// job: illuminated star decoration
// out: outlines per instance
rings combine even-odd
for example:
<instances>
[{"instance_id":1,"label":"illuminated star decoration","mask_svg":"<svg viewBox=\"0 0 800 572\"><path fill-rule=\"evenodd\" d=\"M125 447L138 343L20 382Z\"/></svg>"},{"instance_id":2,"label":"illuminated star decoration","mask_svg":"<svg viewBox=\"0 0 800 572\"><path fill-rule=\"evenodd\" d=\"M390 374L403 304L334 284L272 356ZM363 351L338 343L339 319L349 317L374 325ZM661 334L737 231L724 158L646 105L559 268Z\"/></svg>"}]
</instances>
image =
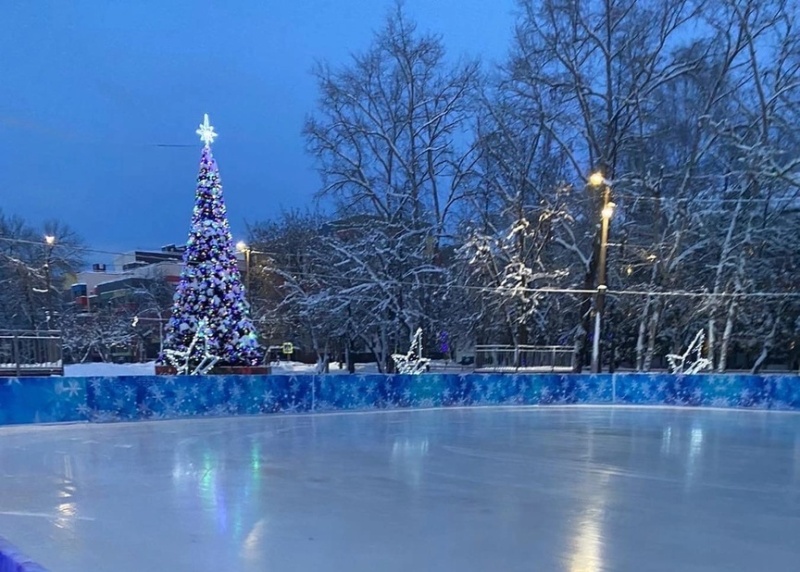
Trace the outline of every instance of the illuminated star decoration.
<instances>
[{"instance_id":1,"label":"illuminated star decoration","mask_svg":"<svg viewBox=\"0 0 800 572\"><path fill-rule=\"evenodd\" d=\"M668 354L666 357L669 363L671 373L678 375L693 375L707 369L711 369L711 360L702 356L703 345L705 340L705 334L704 330L700 330L692 341L687 350L682 355L674 354ZM690 361L694 352L694 361Z\"/></svg>"},{"instance_id":2,"label":"illuminated star decoration","mask_svg":"<svg viewBox=\"0 0 800 572\"><path fill-rule=\"evenodd\" d=\"M204 375L209 373L220 359L219 357L213 354L210 348L209 340L211 333L206 320L200 320L192 340L188 347L185 351L169 349L164 350L166 360L175 368L178 375ZM193 350L198 341L204 342L204 354L201 361L196 367L192 368L191 361Z\"/></svg>"},{"instance_id":3,"label":"illuminated star decoration","mask_svg":"<svg viewBox=\"0 0 800 572\"><path fill-rule=\"evenodd\" d=\"M218 134L214 132L214 127L209 124L209 118L208 114L204 114L204 122L201 124L196 132L200 137L201 141L205 144L205 147L210 147L214 140L218 135Z\"/></svg>"},{"instance_id":4,"label":"illuminated star decoration","mask_svg":"<svg viewBox=\"0 0 800 572\"><path fill-rule=\"evenodd\" d=\"M391 356L395 363L399 374L419 375L426 371L430 359L422 357L422 337L423 333L422 328L418 328L413 338L410 349L406 355L398 354L394 354Z\"/></svg>"}]
</instances>

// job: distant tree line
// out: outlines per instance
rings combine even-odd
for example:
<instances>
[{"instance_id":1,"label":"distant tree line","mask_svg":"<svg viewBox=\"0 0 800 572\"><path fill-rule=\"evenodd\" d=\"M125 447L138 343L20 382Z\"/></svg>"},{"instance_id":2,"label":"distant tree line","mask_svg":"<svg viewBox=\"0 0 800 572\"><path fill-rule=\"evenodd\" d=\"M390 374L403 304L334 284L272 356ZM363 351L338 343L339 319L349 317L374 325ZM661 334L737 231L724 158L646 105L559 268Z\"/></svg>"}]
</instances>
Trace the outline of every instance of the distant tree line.
<instances>
[{"instance_id":1,"label":"distant tree line","mask_svg":"<svg viewBox=\"0 0 800 572\"><path fill-rule=\"evenodd\" d=\"M7 215L0 211L0 317L0 329L35 330L56 329L62 307L62 286L67 275L77 271L83 264L82 239L66 225L57 221L47 221L40 227L33 226L20 217Z\"/></svg>"},{"instance_id":2,"label":"distant tree line","mask_svg":"<svg viewBox=\"0 0 800 572\"><path fill-rule=\"evenodd\" d=\"M39 227L32 225L21 218L0 213L0 330L6 331L38 333L60 331L63 340L65 360L69 362L128 360L153 354L158 351L161 325L167 318L174 287L160 277L131 281L129 289L120 298L95 303L95 307L75 303L67 288L85 265L85 254L90 251L79 236L67 225L58 221L47 221Z\"/></svg>"},{"instance_id":3,"label":"distant tree line","mask_svg":"<svg viewBox=\"0 0 800 572\"><path fill-rule=\"evenodd\" d=\"M390 353L405 350L414 331L421 326L432 351L444 332L452 347L485 343L570 345L578 370L588 363L600 251L601 191L586 183L591 173L600 172L610 185L614 211L608 245L608 296L602 340L604 364L648 370L665 354L684 347L703 328L715 370L746 366L757 371L771 360L797 366L800 262L800 43L797 3L783 0L521 0L508 59L494 67L447 57L440 37L420 32L398 7L367 49L340 67L323 63L315 70L320 98L302 133L323 181L319 195L335 205L328 215L290 213L250 228L254 249L254 304L267 337L290 337L326 359L348 351L371 352L384 371L392 368Z\"/></svg>"}]
</instances>

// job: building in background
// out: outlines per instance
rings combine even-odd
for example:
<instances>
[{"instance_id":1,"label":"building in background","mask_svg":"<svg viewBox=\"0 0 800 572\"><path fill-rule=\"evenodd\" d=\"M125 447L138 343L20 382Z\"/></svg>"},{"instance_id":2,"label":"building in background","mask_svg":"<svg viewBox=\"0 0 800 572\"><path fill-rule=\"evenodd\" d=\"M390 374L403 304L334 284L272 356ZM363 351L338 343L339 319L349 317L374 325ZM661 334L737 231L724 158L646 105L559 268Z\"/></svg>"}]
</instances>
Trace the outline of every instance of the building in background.
<instances>
[{"instance_id":1,"label":"building in background","mask_svg":"<svg viewBox=\"0 0 800 572\"><path fill-rule=\"evenodd\" d=\"M93 352L91 360L135 361L155 359L161 351L166 323L169 318L172 298L182 270L185 247L172 244L157 250L135 250L117 256L111 265L99 263L92 265L91 269L73 274L65 284L64 303L73 319L70 323L74 329L92 331L91 336L112 340L104 352ZM245 271L245 256L239 253L239 271ZM69 326L65 323L65 335L69 335Z\"/></svg>"},{"instance_id":2,"label":"building in background","mask_svg":"<svg viewBox=\"0 0 800 572\"><path fill-rule=\"evenodd\" d=\"M92 269L77 273L69 286L69 300L88 311L104 303L127 296L133 290L145 288L148 284L160 279L172 284L177 284L181 271L184 246L166 245L157 251L137 250L117 256L111 269L105 264L93 264Z\"/></svg>"},{"instance_id":3,"label":"building in background","mask_svg":"<svg viewBox=\"0 0 800 572\"><path fill-rule=\"evenodd\" d=\"M82 271L72 276L65 294L66 307L71 308L73 335L80 336L82 331L90 332L85 337L100 336L110 341L106 347L98 342L97 347L104 346L104 351L92 352L91 360L130 361L144 359L154 359L159 353L163 340L163 329L168 315L165 311L180 276L184 248L173 245L168 245L158 250L136 250L117 256L112 265L93 264L91 270ZM71 333L67 327L66 334Z\"/></svg>"}]
</instances>

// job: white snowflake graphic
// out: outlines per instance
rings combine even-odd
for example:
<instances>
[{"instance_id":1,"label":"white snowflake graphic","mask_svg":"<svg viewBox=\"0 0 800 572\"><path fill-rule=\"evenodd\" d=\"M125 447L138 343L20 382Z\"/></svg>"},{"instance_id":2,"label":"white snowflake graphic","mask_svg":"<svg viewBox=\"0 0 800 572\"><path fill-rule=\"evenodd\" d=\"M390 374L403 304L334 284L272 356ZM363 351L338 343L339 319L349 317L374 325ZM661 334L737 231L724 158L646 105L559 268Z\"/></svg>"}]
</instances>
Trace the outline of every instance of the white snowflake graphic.
<instances>
[{"instance_id":1,"label":"white snowflake graphic","mask_svg":"<svg viewBox=\"0 0 800 572\"><path fill-rule=\"evenodd\" d=\"M185 388L184 387L180 387L176 389L175 394L175 401L178 403L183 403L185 400L187 396L187 392Z\"/></svg>"},{"instance_id":2,"label":"white snowflake graphic","mask_svg":"<svg viewBox=\"0 0 800 572\"><path fill-rule=\"evenodd\" d=\"M66 393L70 397L75 397L80 393L81 389L79 382L75 380L71 380L63 385L62 386L62 391Z\"/></svg>"},{"instance_id":3,"label":"white snowflake graphic","mask_svg":"<svg viewBox=\"0 0 800 572\"><path fill-rule=\"evenodd\" d=\"M163 402L164 398L164 394L162 389L158 385L154 384L149 388L149 392L155 401L159 402Z\"/></svg>"}]
</instances>

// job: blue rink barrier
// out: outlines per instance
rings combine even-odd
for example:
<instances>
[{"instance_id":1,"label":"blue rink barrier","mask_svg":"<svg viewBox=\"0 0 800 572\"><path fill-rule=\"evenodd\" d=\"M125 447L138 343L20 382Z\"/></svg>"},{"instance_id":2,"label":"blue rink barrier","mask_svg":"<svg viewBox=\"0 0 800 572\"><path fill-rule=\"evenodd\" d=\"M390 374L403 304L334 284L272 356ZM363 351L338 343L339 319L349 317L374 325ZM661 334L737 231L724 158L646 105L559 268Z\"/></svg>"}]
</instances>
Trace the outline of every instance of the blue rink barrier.
<instances>
[{"instance_id":1,"label":"blue rink barrier","mask_svg":"<svg viewBox=\"0 0 800 572\"><path fill-rule=\"evenodd\" d=\"M44 568L33 562L0 536L0 572L47 572Z\"/></svg>"},{"instance_id":2,"label":"blue rink barrier","mask_svg":"<svg viewBox=\"0 0 800 572\"><path fill-rule=\"evenodd\" d=\"M417 376L400 375L186 376L5 378L0 380L0 425L11 424L73 422L101 422L258 414L466 406L600 404L639 404L781 410L800 410L800 377L793 375L737 375L711 374L684 376L657 373L649 374L624 373L618 374L428 374Z\"/></svg>"}]
</instances>

